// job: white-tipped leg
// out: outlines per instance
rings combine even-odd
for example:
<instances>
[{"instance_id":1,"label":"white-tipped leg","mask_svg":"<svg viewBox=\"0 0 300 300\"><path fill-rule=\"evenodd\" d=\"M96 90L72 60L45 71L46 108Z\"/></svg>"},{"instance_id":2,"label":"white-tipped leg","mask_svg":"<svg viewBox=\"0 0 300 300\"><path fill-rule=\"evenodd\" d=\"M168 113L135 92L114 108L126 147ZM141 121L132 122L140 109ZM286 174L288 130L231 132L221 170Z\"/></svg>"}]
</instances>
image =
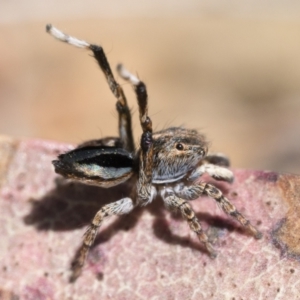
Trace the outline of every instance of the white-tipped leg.
<instances>
[{"instance_id":1,"label":"white-tipped leg","mask_svg":"<svg viewBox=\"0 0 300 300\"><path fill-rule=\"evenodd\" d=\"M131 84L136 86L137 85L140 83L140 80L134 75L127 70L122 64L118 64L117 67L117 71L119 75L120 76L125 80L129 81Z\"/></svg>"},{"instance_id":2,"label":"white-tipped leg","mask_svg":"<svg viewBox=\"0 0 300 300\"><path fill-rule=\"evenodd\" d=\"M115 80L108 61L106 56L102 47L94 44L90 44L83 40L81 40L64 33L50 24L46 25L46 31L55 38L61 41L77 47L87 49L93 52L94 56L105 76L109 86L112 92L117 99L117 109L119 116L119 132L120 138L124 148L130 152L134 152L135 148L133 138L131 122L131 116L129 107L128 107L126 98L122 88Z\"/></svg>"},{"instance_id":3,"label":"white-tipped leg","mask_svg":"<svg viewBox=\"0 0 300 300\"><path fill-rule=\"evenodd\" d=\"M211 164L204 164L199 167L193 172L191 174L187 180L194 181L198 178L203 174L206 173L210 175L213 179L220 180L229 182L233 182L234 178L232 171L226 168L217 165Z\"/></svg>"},{"instance_id":4,"label":"white-tipped leg","mask_svg":"<svg viewBox=\"0 0 300 300\"><path fill-rule=\"evenodd\" d=\"M80 40L69 35L64 33L50 24L47 24L46 27L46 31L55 38L61 41L77 47L82 48L89 48L90 46L90 44L83 40Z\"/></svg>"},{"instance_id":5,"label":"white-tipped leg","mask_svg":"<svg viewBox=\"0 0 300 300\"><path fill-rule=\"evenodd\" d=\"M148 114L148 97L147 92L146 85L135 76L128 71L122 64L118 64L117 69L118 73L122 78L131 83L135 91L138 102L139 110L140 123L143 131L140 142L140 148L141 148L139 160L139 173L137 186L138 194L138 198L140 202L140 205L145 205L149 203L152 199L155 190L152 186L153 162L153 153L152 122Z\"/></svg>"}]
</instances>

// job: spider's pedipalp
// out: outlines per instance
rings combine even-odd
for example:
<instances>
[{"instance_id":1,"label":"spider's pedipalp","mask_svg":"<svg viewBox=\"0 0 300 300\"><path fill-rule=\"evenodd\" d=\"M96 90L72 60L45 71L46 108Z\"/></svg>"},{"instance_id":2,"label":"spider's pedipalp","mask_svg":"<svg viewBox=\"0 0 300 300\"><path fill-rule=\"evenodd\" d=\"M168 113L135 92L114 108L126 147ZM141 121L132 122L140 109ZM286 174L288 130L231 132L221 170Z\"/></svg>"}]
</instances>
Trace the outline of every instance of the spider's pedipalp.
<instances>
[{"instance_id":1,"label":"spider's pedipalp","mask_svg":"<svg viewBox=\"0 0 300 300\"><path fill-rule=\"evenodd\" d=\"M96 237L98 231L104 219L110 216L114 215L118 215L127 214L131 212L135 206L131 198L124 198L117 201L106 205L101 208L96 214L93 219L91 224L84 235L84 239L82 244L72 264L72 274L70 280L75 281L80 274L85 261L89 250L93 244Z\"/></svg>"},{"instance_id":2,"label":"spider's pedipalp","mask_svg":"<svg viewBox=\"0 0 300 300\"><path fill-rule=\"evenodd\" d=\"M193 181L200 177L202 174L206 173L210 175L213 178L217 180L228 181L226 182L232 183L234 179L234 177L232 171L224 167L212 164L206 163L194 170L188 178L188 180Z\"/></svg>"}]
</instances>

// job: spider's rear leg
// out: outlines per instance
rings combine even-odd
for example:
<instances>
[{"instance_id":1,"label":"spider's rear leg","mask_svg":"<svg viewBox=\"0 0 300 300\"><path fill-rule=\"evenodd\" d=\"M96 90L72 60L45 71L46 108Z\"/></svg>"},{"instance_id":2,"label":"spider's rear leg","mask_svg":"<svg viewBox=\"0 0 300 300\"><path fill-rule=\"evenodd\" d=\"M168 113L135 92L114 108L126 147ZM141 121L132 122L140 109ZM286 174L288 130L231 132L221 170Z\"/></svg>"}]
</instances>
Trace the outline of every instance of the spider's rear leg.
<instances>
[{"instance_id":1,"label":"spider's rear leg","mask_svg":"<svg viewBox=\"0 0 300 300\"><path fill-rule=\"evenodd\" d=\"M209 241L207 236L203 230L200 223L195 214L191 206L187 201L180 198L173 194L163 197L164 202L166 207L171 210L176 210L180 211L184 219L188 222L190 229L194 231L197 235L198 239L202 242L212 258L215 258L217 254L216 253L213 247Z\"/></svg>"},{"instance_id":2,"label":"spider's rear leg","mask_svg":"<svg viewBox=\"0 0 300 300\"><path fill-rule=\"evenodd\" d=\"M204 183L194 184L196 185L187 186L174 191L177 196L187 200L192 200L196 199L203 194L204 194L214 199L219 205L224 212L229 215L236 219L239 223L248 229L256 239L260 239L262 237L262 233L255 228L250 222L250 221L243 216L236 208L222 193L219 189L214 186L210 184Z\"/></svg>"},{"instance_id":3,"label":"spider's rear leg","mask_svg":"<svg viewBox=\"0 0 300 300\"><path fill-rule=\"evenodd\" d=\"M72 264L72 273L70 281L75 281L80 274L84 265L89 250L93 244L96 237L98 231L104 219L105 218L114 215L118 215L127 214L132 211L135 206L131 198L124 198L113 203L108 204L104 206L98 211L93 219L91 224L84 235L84 239L82 244Z\"/></svg>"}]
</instances>

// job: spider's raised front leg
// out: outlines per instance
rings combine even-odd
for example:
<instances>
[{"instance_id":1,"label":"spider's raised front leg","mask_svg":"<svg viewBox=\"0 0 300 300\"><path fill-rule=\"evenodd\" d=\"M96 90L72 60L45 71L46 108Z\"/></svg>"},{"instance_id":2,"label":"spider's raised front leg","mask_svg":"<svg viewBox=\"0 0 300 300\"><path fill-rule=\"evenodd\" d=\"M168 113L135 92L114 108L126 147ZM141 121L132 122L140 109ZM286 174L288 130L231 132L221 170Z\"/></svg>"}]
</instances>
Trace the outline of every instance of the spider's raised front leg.
<instances>
[{"instance_id":1,"label":"spider's raised front leg","mask_svg":"<svg viewBox=\"0 0 300 300\"><path fill-rule=\"evenodd\" d=\"M254 237L258 239L262 237L262 234L251 224L249 220L244 217L236 208L222 193L219 189L214 186L210 184L204 183L201 183L193 185L184 187L180 187L174 190L177 196L187 200L194 200L202 195L206 195L214 199L225 213L231 216L237 220L241 225L245 227L252 233Z\"/></svg>"},{"instance_id":2,"label":"spider's raised front leg","mask_svg":"<svg viewBox=\"0 0 300 300\"><path fill-rule=\"evenodd\" d=\"M166 192L166 194L162 194L162 196L165 206L170 210L176 210L180 211L184 219L188 222L189 226L197 235L198 239L202 242L212 258L216 257L216 253L214 249L209 241L207 236L203 230L200 223L195 214L191 206L187 201L180 198L175 195L175 194Z\"/></svg>"},{"instance_id":3,"label":"spider's raised front leg","mask_svg":"<svg viewBox=\"0 0 300 300\"><path fill-rule=\"evenodd\" d=\"M72 271L71 282L77 279L81 272L87 256L89 250L93 244L98 231L101 225L104 218L114 215L118 215L127 214L132 211L135 206L131 198L124 198L113 203L108 204L104 206L98 211L93 219L91 224L84 235L84 239L82 244L72 264Z\"/></svg>"},{"instance_id":4,"label":"spider's raised front leg","mask_svg":"<svg viewBox=\"0 0 300 300\"><path fill-rule=\"evenodd\" d=\"M152 124L152 122L148 114L148 97L146 88L145 84L127 70L120 64L117 69L120 76L124 79L128 81L132 84L136 94L138 102L140 123L143 131L140 142L139 173L137 188L138 198L141 206L147 205L155 197L156 189L152 185L153 154Z\"/></svg>"},{"instance_id":5,"label":"spider's raised front leg","mask_svg":"<svg viewBox=\"0 0 300 300\"><path fill-rule=\"evenodd\" d=\"M75 38L64 33L56 28L49 23L46 27L47 32L59 40L80 48L90 49L93 53L93 54L105 76L111 91L117 99L117 109L119 116L119 134L122 144L123 148L130 152L134 152L134 144L132 130L130 109L129 109L125 95L122 88L116 81L114 77L107 59L102 47L94 44L90 44L85 41Z\"/></svg>"}]
</instances>

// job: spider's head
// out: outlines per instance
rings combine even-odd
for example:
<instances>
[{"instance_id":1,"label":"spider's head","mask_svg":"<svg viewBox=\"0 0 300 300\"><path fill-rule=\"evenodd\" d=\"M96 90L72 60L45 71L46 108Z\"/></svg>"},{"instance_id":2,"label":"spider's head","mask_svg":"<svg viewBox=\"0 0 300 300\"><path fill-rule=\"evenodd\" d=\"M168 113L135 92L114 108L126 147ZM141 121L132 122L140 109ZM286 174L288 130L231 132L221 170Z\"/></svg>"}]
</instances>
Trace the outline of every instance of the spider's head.
<instances>
[{"instance_id":1,"label":"spider's head","mask_svg":"<svg viewBox=\"0 0 300 300\"><path fill-rule=\"evenodd\" d=\"M153 143L154 147L153 160L153 173L154 181L161 182L172 182L184 177L191 170L195 168L206 155L208 148L208 144L204 136L199 133L196 130L186 129L179 127L173 127L158 132L153 135Z\"/></svg>"}]
</instances>

